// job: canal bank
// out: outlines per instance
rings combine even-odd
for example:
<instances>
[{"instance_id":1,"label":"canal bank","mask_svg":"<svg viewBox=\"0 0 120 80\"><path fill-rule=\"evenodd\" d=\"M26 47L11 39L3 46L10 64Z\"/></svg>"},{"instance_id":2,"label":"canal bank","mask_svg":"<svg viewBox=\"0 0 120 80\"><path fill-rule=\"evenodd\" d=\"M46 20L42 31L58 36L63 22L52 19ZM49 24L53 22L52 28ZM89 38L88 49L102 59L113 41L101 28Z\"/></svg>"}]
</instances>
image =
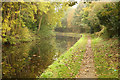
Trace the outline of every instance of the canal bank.
<instances>
[{"instance_id":1,"label":"canal bank","mask_svg":"<svg viewBox=\"0 0 120 80\"><path fill-rule=\"evenodd\" d=\"M97 78L115 78L115 80L119 80L117 79L119 75L118 72L120 70L119 67L119 63L118 59L119 55L119 51L120 47L118 47L118 42L120 41L116 38L108 38L98 37L93 34L94 35L88 34L82 34L82 38L81 38L66 52L59 57L58 60L55 61L51 64L53 65L48 66L48 68L44 71L40 77L41 78L76 78L78 75L78 78L82 78L82 76L84 72L81 69L85 70L87 72L86 74L85 72L87 78L93 77L89 76L88 75L87 73L89 73L91 74L92 70L93 70ZM91 63L90 65L86 62L85 61L85 65L82 67L83 62L86 60L83 59L87 59L86 61L90 62L91 58L93 62L94 60L94 66ZM87 41L91 43L88 47L87 48ZM89 39L88 41L88 36L91 36L91 42ZM94 67L94 71L93 69L89 69ZM85 74L83 77L84 78L85 78ZM81 75L78 73L82 73ZM90 46L91 44L91 47L89 47ZM89 56L88 54L89 52ZM86 67L88 68L85 68Z\"/></svg>"},{"instance_id":2,"label":"canal bank","mask_svg":"<svg viewBox=\"0 0 120 80\"><path fill-rule=\"evenodd\" d=\"M83 55L86 51L87 37L87 35L82 34L82 36L69 50L63 54L55 61L54 61L52 65L48 66L48 67L40 77L41 78L72 78L76 76L76 73L77 75L80 68L81 62L83 58Z\"/></svg>"},{"instance_id":3,"label":"canal bank","mask_svg":"<svg viewBox=\"0 0 120 80\"><path fill-rule=\"evenodd\" d=\"M3 73L2 77L5 78L35 78L43 73L48 67L50 65L59 58L61 54L62 54L68 50L78 41L80 37L72 37L67 36L55 35L56 36L43 37L41 35L40 39L38 39L34 41L23 43L22 43L18 45L6 45L2 46L2 69Z\"/></svg>"}]
</instances>

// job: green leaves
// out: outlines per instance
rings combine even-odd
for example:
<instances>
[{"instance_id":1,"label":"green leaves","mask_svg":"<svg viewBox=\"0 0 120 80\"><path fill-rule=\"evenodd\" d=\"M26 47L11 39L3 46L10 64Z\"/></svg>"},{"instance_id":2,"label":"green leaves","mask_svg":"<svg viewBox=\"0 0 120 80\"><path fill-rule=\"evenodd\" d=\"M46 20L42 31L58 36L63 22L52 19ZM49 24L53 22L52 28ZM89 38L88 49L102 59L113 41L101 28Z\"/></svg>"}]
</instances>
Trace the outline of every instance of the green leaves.
<instances>
[{"instance_id":1,"label":"green leaves","mask_svg":"<svg viewBox=\"0 0 120 80\"><path fill-rule=\"evenodd\" d=\"M118 36L118 32L119 28L118 27L120 24L118 19L119 17L118 18L119 14L118 15L120 7L120 5L119 7L120 3L118 2L102 3L92 2L91 4L87 3L85 7L82 7L83 4L81 2L78 6L75 11L75 15L74 17L73 24L76 25L86 24L87 26L88 27L82 26L87 30L88 28L89 32L93 33L101 31L102 29L101 25L105 26L106 29L102 35L107 35L109 37Z\"/></svg>"},{"instance_id":2,"label":"green leaves","mask_svg":"<svg viewBox=\"0 0 120 80\"><path fill-rule=\"evenodd\" d=\"M117 6L120 5L120 4L118 1L117 3L111 2L112 3L107 3L105 4L103 9L99 10L99 13L98 11L97 15L99 19L100 23L101 24L105 26L107 30L106 31L107 34L105 34L109 37L118 36L117 30L118 31L119 30L118 26L120 23L117 21L119 21L117 16L119 16L118 12L119 14L119 10ZM120 6L119 7L120 9Z\"/></svg>"},{"instance_id":3,"label":"green leaves","mask_svg":"<svg viewBox=\"0 0 120 80\"><path fill-rule=\"evenodd\" d=\"M5 2L7 3L3 3L2 8L3 18L2 22L3 22L2 26L2 31L3 43L7 41L12 44L17 42L13 42L16 41L15 39L17 39L18 42L19 41L30 41L31 37L31 33L30 33L29 29L33 30L37 30L38 26L41 26L44 31L47 30L46 32L48 31L49 34L50 31L49 30L53 30L56 25L59 24L57 25L61 26L61 18L62 18L64 14L64 10L65 10L67 6L63 4L66 4L64 3L58 3L60 2L56 3L52 2L53 3L47 2L14 2L16 3L12 2ZM42 15L42 19L40 21L40 19ZM11 37L6 37L9 36ZM45 25L45 29L44 27Z\"/></svg>"}]
</instances>

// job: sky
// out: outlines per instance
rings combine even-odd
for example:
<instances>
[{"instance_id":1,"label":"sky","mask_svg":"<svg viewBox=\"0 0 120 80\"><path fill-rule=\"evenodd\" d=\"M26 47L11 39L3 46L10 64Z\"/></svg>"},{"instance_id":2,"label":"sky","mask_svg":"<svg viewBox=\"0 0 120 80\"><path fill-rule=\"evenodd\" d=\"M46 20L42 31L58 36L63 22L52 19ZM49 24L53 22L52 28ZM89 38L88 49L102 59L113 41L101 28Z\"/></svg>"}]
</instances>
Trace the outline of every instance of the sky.
<instances>
[{"instance_id":1,"label":"sky","mask_svg":"<svg viewBox=\"0 0 120 80\"><path fill-rule=\"evenodd\" d=\"M76 8L79 3L81 0L74 0L77 1L77 4L71 7Z\"/></svg>"}]
</instances>

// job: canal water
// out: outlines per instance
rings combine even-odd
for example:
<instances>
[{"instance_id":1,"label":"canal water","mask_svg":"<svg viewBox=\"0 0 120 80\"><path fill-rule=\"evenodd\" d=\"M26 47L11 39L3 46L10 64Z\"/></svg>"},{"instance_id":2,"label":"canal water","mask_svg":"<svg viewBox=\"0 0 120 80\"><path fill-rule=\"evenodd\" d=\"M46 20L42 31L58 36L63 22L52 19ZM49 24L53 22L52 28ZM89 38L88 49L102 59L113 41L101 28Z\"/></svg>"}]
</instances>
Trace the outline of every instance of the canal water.
<instances>
[{"instance_id":1,"label":"canal water","mask_svg":"<svg viewBox=\"0 0 120 80\"><path fill-rule=\"evenodd\" d=\"M5 78L36 78L36 77L41 75L45 69L55 61L59 56L65 52L77 42L79 38L73 37L61 36L57 36L55 37L49 38L45 38L35 41L26 43L22 43L18 45L14 46L8 46L10 45L3 46L2 53L2 77Z\"/></svg>"}]
</instances>

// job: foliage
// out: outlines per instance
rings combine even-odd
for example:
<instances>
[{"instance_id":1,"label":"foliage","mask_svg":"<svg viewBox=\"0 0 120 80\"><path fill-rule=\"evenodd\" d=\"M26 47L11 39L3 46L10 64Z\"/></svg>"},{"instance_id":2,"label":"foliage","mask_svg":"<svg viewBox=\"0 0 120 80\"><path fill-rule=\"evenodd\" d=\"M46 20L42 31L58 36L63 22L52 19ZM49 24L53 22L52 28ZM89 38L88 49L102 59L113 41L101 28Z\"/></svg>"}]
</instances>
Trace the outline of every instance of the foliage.
<instances>
[{"instance_id":1,"label":"foliage","mask_svg":"<svg viewBox=\"0 0 120 80\"><path fill-rule=\"evenodd\" d=\"M109 37L117 36L118 37L120 21L119 22L120 16L119 18L120 14L119 15L120 11L119 13L120 9L120 2L103 2L105 3L101 2L102 3L94 2L90 2L92 3L87 2L84 4L80 3L77 8L75 14L73 22L74 25L83 25L85 29L91 28L90 29L90 33L94 33L99 32L100 35L105 35ZM104 33L103 30L103 25L104 27ZM85 26L86 25L88 26Z\"/></svg>"},{"instance_id":2,"label":"foliage","mask_svg":"<svg viewBox=\"0 0 120 80\"><path fill-rule=\"evenodd\" d=\"M67 21L68 15L70 12L71 8L68 8L66 12L65 11L65 15L61 20L62 27L59 27L61 26L57 25L57 28L66 28L68 23Z\"/></svg>"},{"instance_id":3,"label":"foliage","mask_svg":"<svg viewBox=\"0 0 120 80\"><path fill-rule=\"evenodd\" d=\"M26 26L27 26L25 22L29 23L28 22L27 19L25 18L27 18L32 21L34 21L34 17L32 13L33 12L34 12L33 8L28 8L31 7L31 3L26 3L26 4L23 2L19 3L21 2L4 2L2 6L2 14L3 12L2 17L3 17L2 22L3 23L2 26L3 26L2 29L2 35L3 43L8 42L6 43L15 44L22 40L22 41L26 41L27 39L31 39L31 37L30 32ZM27 17L25 13L27 13L28 11ZM29 11L31 12L28 12Z\"/></svg>"},{"instance_id":4,"label":"foliage","mask_svg":"<svg viewBox=\"0 0 120 80\"><path fill-rule=\"evenodd\" d=\"M98 17L101 25L104 25L106 27L106 31L107 31L109 37L118 36L118 32L120 31L118 31L120 27L119 28L120 23L119 19L120 19L119 15L120 17L119 11L120 13L120 2L115 2L117 3L108 3L103 6L104 8L105 9L101 9L97 14Z\"/></svg>"},{"instance_id":5,"label":"foliage","mask_svg":"<svg viewBox=\"0 0 120 80\"><path fill-rule=\"evenodd\" d=\"M80 13L82 9L84 6L84 4L83 3L79 3L79 4L75 10L74 15L72 22L73 25L77 25L80 26L81 18L82 20L82 15Z\"/></svg>"},{"instance_id":6,"label":"foliage","mask_svg":"<svg viewBox=\"0 0 120 80\"><path fill-rule=\"evenodd\" d=\"M82 13L81 11L82 17L81 22L83 22L83 23L88 25L90 28L90 33L92 33L97 32L101 30L101 25L100 25L98 17L97 18L96 14L101 8L102 10L102 5L105 3L98 3L92 2L94 3L88 3L84 4L86 5L85 9L84 7ZM100 4L100 8L99 6Z\"/></svg>"},{"instance_id":7,"label":"foliage","mask_svg":"<svg viewBox=\"0 0 120 80\"><path fill-rule=\"evenodd\" d=\"M56 2L25 2L3 2L2 9L2 26L2 39L3 43L6 43L15 44L22 41L32 41L30 40L34 39L35 35L31 35L33 34L33 31L38 31L38 35L41 28L42 30L44 29L48 31L50 30L54 30L57 24L61 26L61 19L64 15L64 11L66 11L68 7L68 3ZM46 28L43 27L45 26Z\"/></svg>"},{"instance_id":8,"label":"foliage","mask_svg":"<svg viewBox=\"0 0 120 80\"><path fill-rule=\"evenodd\" d=\"M72 27L72 23L71 25L74 14L75 10L74 8L70 8L68 12L67 21L67 26L68 28Z\"/></svg>"},{"instance_id":9,"label":"foliage","mask_svg":"<svg viewBox=\"0 0 120 80\"><path fill-rule=\"evenodd\" d=\"M88 32L89 28L85 23L88 21L83 21L83 18L89 14L86 12L83 13L83 9L85 6L85 4L83 3L79 3L79 4L75 10L74 16L72 21L72 25L81 27L79 28L81 32Z\"/></svg>"}]
</instances>

